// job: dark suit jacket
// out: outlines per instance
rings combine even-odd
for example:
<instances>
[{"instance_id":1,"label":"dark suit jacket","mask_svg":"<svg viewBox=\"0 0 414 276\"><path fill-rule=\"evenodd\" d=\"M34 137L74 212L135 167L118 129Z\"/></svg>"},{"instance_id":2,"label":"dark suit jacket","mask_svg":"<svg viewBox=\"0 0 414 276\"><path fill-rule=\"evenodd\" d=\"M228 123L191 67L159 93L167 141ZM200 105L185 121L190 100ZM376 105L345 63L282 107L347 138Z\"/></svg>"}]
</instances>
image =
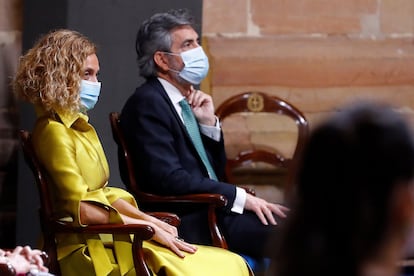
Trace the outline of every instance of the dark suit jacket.
<instances>
[{"instance_id":1,"label":"dark suit jacket","mask_svg":"<svg viewBox=\"0 0 414 276\"><path fill-rule=\"evenodd\" d=\"M148 192L161 195L179 195L197 193L215 193L224 195L228 201L227 206L218 212L218 221L221 229L231 250L253 256L262 256L268 243L268 237L274 232L274 227L263 225L254 212L246 211L241 215L230 212L235 199L236 189L235 185L209 179L207 172L182 122L173 105L161 84L157 79L153 78L137 88L135 92L127 101L121 113L121 127L131 152L134 163L136 176L142 190ZM177 213L181 219L179 230L180 235L189 242L201 244L211 244L207 221L207 209L205 205L162 205L152 206L137 202L143 211L167 211ZM218 142L202 135L203 142L208 156L219 179L224 175L225 161L226 159L223 138ZM245 241L254 237L254 243Z\"/></svg>"},{"instance_id":2,"label":"dark suit jacket","mask_svg":"<svg viewBox=\"0 0 414 276\"><path fill-rule=\"evenodd\" d=\"M135 171L144 191L162 195L177 195L197 193L216 193L224 195L228 201L227 208L231 209L235 196L235 185L209 179L207 172L182 122L173 105L158 79L154 78L137 88L135 92L127 101L121 113L121 126L132 155L135 166ZM210 161L213 166L218 177L223 176L226 159L224 147L223 136L219 142L213 140L206 136L202 135L203 142Z\"/></svg>"}]
</instances>

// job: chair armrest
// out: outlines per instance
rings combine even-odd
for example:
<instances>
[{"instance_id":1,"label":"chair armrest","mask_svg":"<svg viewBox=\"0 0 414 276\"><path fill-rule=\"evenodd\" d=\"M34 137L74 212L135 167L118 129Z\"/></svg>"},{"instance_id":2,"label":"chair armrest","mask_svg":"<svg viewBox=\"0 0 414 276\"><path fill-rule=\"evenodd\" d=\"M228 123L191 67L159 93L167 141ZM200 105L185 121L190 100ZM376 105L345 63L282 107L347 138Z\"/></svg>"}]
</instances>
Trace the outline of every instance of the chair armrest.
<instances>
[{"instance_id":1,"label":"chair armrest","mask_svg":"<svg viewBox=\"0 0 414 276\"><path fill-rule=\"evenodd\" d=\"M180 219L176 214L167 212L146 212L147 214L157 218L167 223L176 227L178 227L180 223Z\"/></svg>"},{"instance_id":2,"label":"chair armrest","mask_svg":"<svg viewBox=\"0 0 414 276\"><path fill-rule=\"evenodd\" d=\"M175 196L160 196L152 194L146 193L141 193L137 195L138 202L159 203L194 203L211 204L217 207L223 207L227 205L227 200L224 195L216 194L194 194Z\"/></svg>"},{"instance_id":3,"label":"chair armrest","mask_svg":"<svg viewBox=\"0 0 414 276\"><path fill-rule=\"evenodd\" d=\"M208 207L208 221L210 233L212 240L213 245L219 247L227 249L228 247L224 236L221 232L217 224L216 209L227 205L227 200L225 196L218 194L195 194L176 196L161 196L145 193L137 193L136 196L138 202L144 203L157 203L180 204L185 203L206 204Z\"/></svg>"},{"instance_id":4,"label":"chair armrest","mask_svg":"<svg viewBox=\"0 0 414 276\"><path fill-rule=\"evenodd\" d=\"M101 233L118 234L134 234L135 237L141 240L147 240L151 239L154 234L154 230L151 226L147 225L135 224L105 224L89 225L84 227L74 226L66 223L55 221L53 225L55 232L60 233L86 233L97 234Z\"/></svg>"}]
</instances>

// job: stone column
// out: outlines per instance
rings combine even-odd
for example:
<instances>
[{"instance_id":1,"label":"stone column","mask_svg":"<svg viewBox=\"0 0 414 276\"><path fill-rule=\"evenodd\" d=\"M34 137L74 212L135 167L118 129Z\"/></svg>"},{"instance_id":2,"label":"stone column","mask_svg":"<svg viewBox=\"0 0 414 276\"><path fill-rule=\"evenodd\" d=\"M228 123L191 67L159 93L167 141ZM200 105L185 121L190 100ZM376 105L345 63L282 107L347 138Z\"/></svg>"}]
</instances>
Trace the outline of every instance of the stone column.
<instances>
[{"instance_id":1,"label":"stone column","mask_svg":"<svg viewBox=\"0 0 414 276\"><path fill-rule=\"evenodd\" d=\"M11 91L10 82L13 75L16 69L16 64L21 51L22 5L21 0L0 0L0 102L0 247L15 247L16 211L16 190L17 168L17 152L18 148L17 131L17 124L18 118L14 98Z\"/></svg>"}]
</instances>

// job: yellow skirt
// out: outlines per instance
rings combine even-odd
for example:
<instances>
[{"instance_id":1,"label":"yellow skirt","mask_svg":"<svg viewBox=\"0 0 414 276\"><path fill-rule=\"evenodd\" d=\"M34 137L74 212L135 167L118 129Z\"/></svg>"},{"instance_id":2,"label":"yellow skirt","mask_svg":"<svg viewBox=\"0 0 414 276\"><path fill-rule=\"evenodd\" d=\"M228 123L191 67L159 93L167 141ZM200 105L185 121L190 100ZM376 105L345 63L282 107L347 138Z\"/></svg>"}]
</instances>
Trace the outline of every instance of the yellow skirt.
<instances>
[{"instance_id":1,"label":"yellow skirt","mask_svg":"<svg viewBox=\"0 0 414 276\"><path fill-rule=\"evenodd\" d=\"M249 269L246 263L242 257L236 254L224 249L208 246L197 245L197 251L193 254L187 253L185 258L180 258L170 250L151 241L144 241L143 245L146 262L148 266L154 275L181 276L191 275L204 276L230 276L249 276ZM105 248L106 254L112 263L113 269L109 274L103 275L99 275L96 270L94 263L99 265L99 260L92 260L86 245L84 245L59 261L62 276L79 276L77 275L90 276L95 275L102 276L122 276L118 265L118 261L131 263L131 250L126 248L117 257L113 249ZM132 263L131 268L127 273L123 273L123 276L131 276L136 274Z\"/></svg>"},{"instance_id":2,"label":"yellow skirt","mask_svg":"<svg viewBox=\"0 0 414 276\"><path fill-rule=\"evenodd\" d=\"M144 250L148 266L152 269L151 270L158 273L165 272L165 275L193 275L202 276L221 275L225 276L234 275L249 275L249 270L243 258L236 254L224 249L208 246L203 246L199 245L195 254L186 254L186 258L180 258L170 250L166 248L150 242L144 242Z\"/></svg>"}]
</instances>

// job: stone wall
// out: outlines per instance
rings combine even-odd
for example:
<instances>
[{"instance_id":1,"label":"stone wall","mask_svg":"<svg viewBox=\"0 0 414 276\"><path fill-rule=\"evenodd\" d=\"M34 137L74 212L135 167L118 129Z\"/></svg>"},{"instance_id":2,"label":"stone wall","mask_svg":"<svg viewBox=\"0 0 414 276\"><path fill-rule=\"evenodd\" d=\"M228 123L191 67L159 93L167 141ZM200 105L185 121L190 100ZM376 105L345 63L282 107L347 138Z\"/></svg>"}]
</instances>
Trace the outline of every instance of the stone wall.
<instances>
[{"instance_id":1,"label":"stone wall","mask_svg":"<svg viewBox=\"0 0 414 276\"><path fill-rule=\"evenodd\" d=\"M21 52L22 4L20 0L0 0L0 102L0 247L11 247L15 245L16 201L17 160L18 144L17 135L18 117L14 99L10 87L10 81L16 69L17 60Z\"/></svg>"},{"instance_id":2,"label":"stone wall","mask_svg":"<svg viewBox=\"0 0 414 276\"><path fill-rule=\"evenodd\" d=\"M339 110L343 104L366 98L384 101L394 105L411 118L414 105L414 0L297 0L293 1L277 0L204 0L203 13L203 42L208 51L211 63L211 70L209 78L201 87L211 93L217 106L227 98L240 92L252 90L262 91L279 96L289 101L302 110L310 121L311 127L326 115ZM276 147L276 139L285 145L294 141L292 133L294 126L286 132L285 138L275 139L272 130L275 124L273 118L264 116L262 124L256 120L245 116L223 125L229 155L243 143L245 147L257 143L264 143ZM293 147L286 146L287 151Z\"/></svg>"}]
</instances>

